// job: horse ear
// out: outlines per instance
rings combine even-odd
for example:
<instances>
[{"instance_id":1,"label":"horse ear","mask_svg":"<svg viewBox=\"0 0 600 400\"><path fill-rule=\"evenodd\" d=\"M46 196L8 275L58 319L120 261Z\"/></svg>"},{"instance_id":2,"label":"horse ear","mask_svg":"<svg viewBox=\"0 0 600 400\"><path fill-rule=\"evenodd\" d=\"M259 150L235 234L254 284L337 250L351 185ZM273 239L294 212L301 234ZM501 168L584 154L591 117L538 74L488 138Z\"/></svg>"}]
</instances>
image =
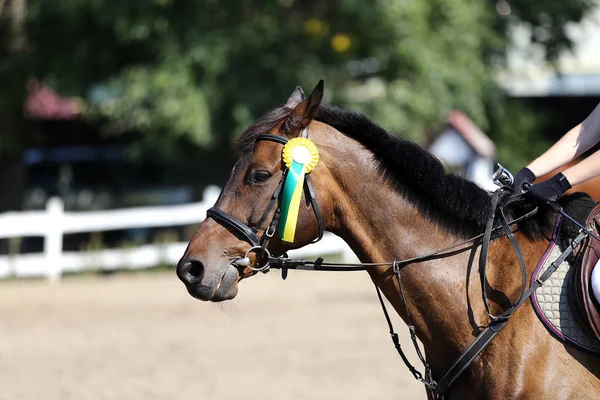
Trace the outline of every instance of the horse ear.
<instances>
[{"instance_id":1,"label":"horse ear","mask_svg":"<svg viewBox=\"0 0 600 400\"><path fill-rule=\"evenodd\" d=\"M307 127L316 116L323 97L324 85L324 81L320 80L316 87L310 95L296 106L290 114L285 120L282 126L283 133L289 136L297 136L303 129Z\"/></svg>"},{"instance_id":2,"label":"horse ear","mask_svg":"<svg viewBox=\"0 0 600 400\"><path fill-rule=\"evenodd\" d=\"M291 94L286 103L283 107L293 109L296 107L305 99L305 94L303 90L300 86L297 86L293 93Z\"/></svg>"}]
</instances>

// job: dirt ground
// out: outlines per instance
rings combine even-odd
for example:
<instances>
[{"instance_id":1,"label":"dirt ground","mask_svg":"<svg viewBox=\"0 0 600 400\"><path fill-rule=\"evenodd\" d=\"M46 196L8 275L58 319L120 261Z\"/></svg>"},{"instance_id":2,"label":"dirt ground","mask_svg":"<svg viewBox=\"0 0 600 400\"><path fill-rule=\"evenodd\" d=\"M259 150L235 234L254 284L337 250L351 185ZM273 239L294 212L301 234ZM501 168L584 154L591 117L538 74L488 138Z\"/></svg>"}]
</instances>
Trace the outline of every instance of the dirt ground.
<instances>
[{"instance_id":1,"label":"dirt ground","mask_svg":"<svg viewBox=\"0 0 600 400\"><path fill-rule=\"evenodd\" d=\"M287 280L282 282L276 272L257 276L241 283L239 296L234 301L221 305L204 303L191 298L173 273L120 274L108 277L72 277L55 286L43 281L20 281L0 282L0 399L20 400L179 399L227 400L244 399L340 399L425 399L424 391L408 372L394 349L372 285L366 273L323 273L291 271ZM405 326L396 318L406 348L410 347Z\"/></svg>"}]
</instances>

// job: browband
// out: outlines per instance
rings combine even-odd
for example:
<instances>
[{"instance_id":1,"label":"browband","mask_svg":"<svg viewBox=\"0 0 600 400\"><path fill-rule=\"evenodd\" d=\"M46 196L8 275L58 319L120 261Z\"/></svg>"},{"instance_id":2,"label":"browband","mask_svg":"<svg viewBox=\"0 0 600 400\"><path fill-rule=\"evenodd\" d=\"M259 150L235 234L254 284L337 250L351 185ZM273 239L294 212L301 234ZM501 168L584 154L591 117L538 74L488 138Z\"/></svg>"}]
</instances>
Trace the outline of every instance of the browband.
<instances>
[{"instance_id":1,"label":"browband","mask_svg":"<svg viewBox=\"0 0 600 400\"><path fill-rule=\"evenodd\" d=\"M262 140L268 140L280 143L284 145L289 141L289 139L285 137L280 136L271 134L262 134L256 138L257 141Z\"/></svg>"}]
</instances>

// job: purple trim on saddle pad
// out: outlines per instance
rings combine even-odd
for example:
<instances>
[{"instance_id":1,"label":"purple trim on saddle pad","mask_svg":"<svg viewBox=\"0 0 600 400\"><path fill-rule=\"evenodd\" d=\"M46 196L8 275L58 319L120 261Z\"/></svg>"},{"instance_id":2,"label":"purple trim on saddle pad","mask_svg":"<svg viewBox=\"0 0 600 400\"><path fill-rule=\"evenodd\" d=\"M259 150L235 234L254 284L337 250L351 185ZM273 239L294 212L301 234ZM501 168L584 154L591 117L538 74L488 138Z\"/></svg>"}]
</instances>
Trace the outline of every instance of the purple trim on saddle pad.
<instances>
[{"instance_id":1,"label":"purple trim on saddle pad","mask_svg":"<svg viewBox=\"0 0 600 400\"><path fill-rule=\"evenodd\" d=\"M596 355L600 354L599 350L587 346L569 337L569 328L566 323L569 319L565 319L565 326L557 327L548 319L537 298L539 292L540 297L545 295L542 292L544 285L536 290L531 297L531 303L535 312L549 332L562 342L569 344L588 353ZM555 248L559 237L562 220L562 216L558 215L552 238L549 243L548 246L532 274L530 285L542 274L542 269ZM552 307L556 304L559 308L559 312L562 318L562 311L561 306L568 307L568 315L580 325L577 329L586 330L587 328L582 325L571 305L570 300L566 305L558 303L552 302ZM564 282L562 287L560 288L561 292L557 296L565 295L570 297L570 289L564 293ZM570 280L569 270L568 269L564 279ZM551 284L551 278L545 282L546 287ZM560 274L559 269L553 274ZM564 329L566 334L562 334ZM564 319L560 318L561 322ZM567 285L571 283L567 282Z\"/></svg>"},{"instance_id":2,"label":"purple trim on saddle pad","mask_svg":"<svg viewBox=\"0 0 600 400\"><path fill-rule=\"evenodd\" d=\"M558 238L562 221L562 216L558 214L556 225L551 239L548 246L533 272L531 277L530 286L533 284L539 275L541 269L544 265L547 259L556 245L556 242ZM562 341L565 341L565 337L546 317L539 304L535 292L531 297L531 302L536 313L545 326Z\"/></svg>"}]
</instances>

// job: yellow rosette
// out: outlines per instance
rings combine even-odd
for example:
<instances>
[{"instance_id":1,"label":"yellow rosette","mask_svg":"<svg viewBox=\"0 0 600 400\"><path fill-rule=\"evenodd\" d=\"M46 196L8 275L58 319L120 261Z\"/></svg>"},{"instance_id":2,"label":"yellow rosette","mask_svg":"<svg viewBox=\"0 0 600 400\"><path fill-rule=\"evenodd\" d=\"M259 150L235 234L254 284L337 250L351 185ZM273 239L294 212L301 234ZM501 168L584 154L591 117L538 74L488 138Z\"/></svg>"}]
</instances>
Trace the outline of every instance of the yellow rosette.
<instances>
[{"instance_id":1,"label":"yellow rosette","mask_svg":"<svg viewBox=\"0 0 600 400\"><path fill-rule=\"evenodd\" d=\"M284 147L282 155L284 163L288 169L288 171L282 193L281 202L282 211L279 228L282 240L290 243L294 241L299 211L300 202L304 183L305 174L309 173L317 166L319 159L319 155L316 147L313 142L306 138L298 137L288 141Z\"/></svg>"}]
</instances>

